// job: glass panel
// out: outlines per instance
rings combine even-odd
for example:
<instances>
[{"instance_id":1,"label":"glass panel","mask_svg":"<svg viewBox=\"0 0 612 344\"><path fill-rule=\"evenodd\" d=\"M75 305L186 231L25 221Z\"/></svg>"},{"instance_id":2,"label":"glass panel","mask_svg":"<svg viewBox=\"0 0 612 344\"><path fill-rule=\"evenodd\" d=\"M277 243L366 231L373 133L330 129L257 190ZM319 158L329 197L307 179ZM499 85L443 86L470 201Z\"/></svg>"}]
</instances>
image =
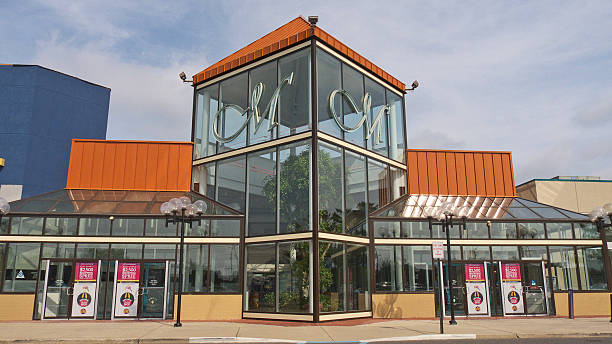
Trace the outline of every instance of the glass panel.
<instances>
[{"instance_id":1,"label":"glass panel","mask_svg":"<svg viewBox=\"0 0 612 344\"><path fill-rule=\"evenodd\" d=\"M142 267L143 280L142 287L142 297L141 295L142 303L140 316L144 318L162 318L163 316L164 294L166 274L166 262L143 262Z\"/></svg>"},{"instance_id":2,"label":"glass panel","mask_svg":"<svg viewBox=\"0 0 612 344\"><path fill-rule=\"evenodd\" d=\"M342 64L343 89L348 92L358 106L358 110L361 110L361 106L364 94L364 84L363 75L356 70L345 64ZM351 128L356 127L362 119L362 112L355 112L345 97L338 97L343 99L343 120L346 127ZM361 147L365 147L365 134L366 126L363 122L360 128L353 132L345 132L344 135L346 141L353 143Z\"/></svg>"},{"instance_id":3,"label":"glass panel","mask_svg":"<svg viewBox=\"0 0 612 344\"><path fill-rule=\"evenodd\" d=\"M463 246L463 260L490 260L491 256L489 246Z\"/></svg>"},{"instance_id":4,"label":"glass panel","mask_svg":"<svg viewBox=\"0 0 612 344\"><path fill-rule=\"evenodd\" d=\"M570 288L576 290L578 289L578 281L575 256L574 251L574 247L570 246L566 247L560 246L549 246L550 261L550 265L552 272L552 282L554 290L567 290Z\"/></svg>"},{"instance_id":5,"label":"glass panel","mask_svg":"<svg viewBox=\"0 0 612 344\"><path fill-rule=\"evenodd\" d=\"M184 263L184 290L187 292L209 292L208 283L208 272L209 274L208 263L209 256L208 249L208 245L185 245L184 250L185 254Z\"/></svg>"},{"instance_id":6,"label":"glass panel","mask_svg":"<svg viewBox=\"0 0 612 344\"><path fill-rule=\"evenodd\" d=\"M276 261L276 251L275 244L262 244L258 245L247 245L246 250L247 303L246 311L275 312L276 269L275 263Z\"/></svg>"},{"instance_id":7,"label":"glass panel","mask_svg":"<svg viewBox=\"0 0 612 344\"><path fill-rule=\"evenodd\" d=\"M558 211L554 208L550 207L542 207L540 208L530 208L537 213L541 216L545 218L552 219L564 219L567 217Z\"/></svg>"},{"instance_id":8,"label":"glass panel","mask_svg":"<svg viewBox=\"0 0 612 344\"><path fill-rule=\"evenodd\" d=\"M319 243L320 275L319 279L320 287L320 308L321 312L331 312L344 311L345 299L344 248L344 244L331 242L321 241Z\"/></svg>"},{"instance_id":9,"label":"glass panel","mask_svg":"<svg viewBox=\"0 0 612 344\"><path fill-rule=\"evenodd\" d=\"M87 259L108 259L109 251L109 244L85 243L78 243L76 251L76 258Z\"/></svg>"},{"instance_id":10,"label":"glass panel","mask_svg":"<svg viewBox=\"0 0 612 344\"><path fill-rule=\"evenodd\" d=\"M527 208L523 207L511 207L507 209L509 213L515 217L515 218L522 219L537 219L541 218L540 216L536 214L532 211Z\"/></svg>"},{"instance_id":11,"label":"glass panel","mask_svg":"<svg viewBox=\"0 0 612 344\"><path fill-rule=\"evenodd\" d=\"M11 221L11 228L10 233L14 235L18 234L21 235L42 235L43 217L13 217Z\"/></svg>"},{"instance_id":12,"label":"glass panel","mask_svg":"<svg viewBox=\"0 0 612 344\"><path fill-rule=\"evenodd\" d=\"M431 236L429 226L429 222L424 222L402 222L402 237L409 238L430 238Z\"/></svg>"},{"instance_id":13,"label":"glass panel","mask_svg":"<svg viewBox=\"0 0 612 344\"><path fill-rule=\"evenodd\" d=\"M32 199L31 199L29 200L25 200L23 205L19 209L20 212L38 212L43 213L48 211L57 201L55 200Z\"/></svg>"},{"instance_id":14,"label":"glass panel","mask_svg":"<svg viewBox=\"0 0 612 344\"><path fill-rule=\"evenodd\" d=\"M170 236L177 236L177 225L168 223L166 228L166 219L146 219L145 236L165 237Z\"/></svg>"},{"instance_id":15,"label":"glass panel","mask_svg":"<svg viewBox=\"0 0 612 344\"><path fill-rule=\"evenodd\" d=\"M106 214L113 213L119 203L115 202L99 201L91 201L83 208L82 213L95 214Z\"/></svg>"},{"instance_id":16,"label":"glass panel","mask_svg":"<svg viewBox=\"0 0 612 344\"><path fill-rule=\"evenodd\" d=\"M197 222L193 222L191 225L185 224L185 236L196 237L206 237L210 235L210 220L206 219L202 219L199 224ZM171 226L177 227L178 235L180 235L180 224L176 224Z\"/></svg>"},{"instance_id":17,"label":"glass panel","mask_svg":"<svg viewBox=\"0 0 612 344\"><path fill-rule=\"evenodd\" d=\"M371 309L370 302L369 284L370 279L369 268L369 247L365 245L361 245L347 244L346 250L347 260L346 266L347 272L347 311L363 311Z\"/></svg>"},{"instance_id":18,"label":"glass panel","mask_svg":"<svg viewBox=\"0 0 612 344\"><path fill-rule=\"evenodd\" d=\"M110 236L110 227L111 221L106 218L79 218L79 235L84 236Z\"/></svg>"},{"instance_id":19,"label":"glass panel","mask_svg":"<svg viewBox=\"0 0 612 344\"><path fill-rule=\"evenodd\" d=\"M583 290L607 290L607 284L603 256L601 247L591 247L589 248L577 247L578 263L582 287Z\"/></svg>"},{"instance_id":20,"label":"glass panel","mask_svg":"<svg viewBox=\"0 0 612 344\"><path fill-rule=\"evenodd\" d=\"M45 318L67 318L70 305L70 298L68 291L72 277L73 268L71 262L50 262L48 275L47 288L46 303L44 311Z\"/></svg>"},{"instance_id":21,"label":"glass panel","mask_svg":"<svg viewBox=\"0 0 612 344\"><path fill-rule=\"evenodd\" d=\"M222 203L242 213L245 211L245 166L246 160L244 156L220 161L217 166L217 200Z\"/></svg>"},{"instance_id":22,"label":"glass panel","mask_svg":"<svg viewBox=\"0 0 612 344\"><path fill-rule=\"evenodd\" d=\"M42 255L41 259L48 258L69 259L74 257L75 251L75 243L43 243Z\"/></svg>"},{"instance_id":23,"label":"glass panel","mask_svg":"<svg viewBox=\"0 0 612 344\"><path fill-rule=\"evenodd\" d=\"M143 202L120 202L114 212L120 214L144 214L148 212L147 209L149 203Z\"/></svg>"},{"instance_id":24,"label":"glass panel","mask_svg":"<svg viewBox=\"0 0 612 344\"><path fill-rule=\"evenodd\" d=\"M375 237L380 238L400 238L401 232L401 223L398 221L374 221L373 224Z\"/></svg>"},{"instance_id":25,"label":"glass panel","mask_svg":"<svg viewBox=\"0 0 612 344\"><path fill-rule=\"evenodd\" d=\"M279 243L279 261L278 265L279 285L279 311L291 313L308 313L312 312L311 301L310 303L311 291L310 286L312 277L310 273L312 270L312 262L311 257L312 245L311 241L294 241L296 242Z\"/></svg>"},{"instance_id":26,"label":"glass panel","mask_svg":"<svg viewBox=\"0 0 612 344\"><path fill-rule=\"evenodd\" d=\"M248 188L248 208L247 213L248 221L247 236L272 235L277 233L276 226L276 210L277 192L276 183L277 179L276 166L276 151L274 149L248 155L248 179L249 183Z\"/></svg>"},{"instance_id":27,"label":"glass panel","mask_svg":"<svg viewBox=\"0 0 612 344\"><path fill-rule=\"evenodd\" d=\"M342 139L342 133L340 128L330 114L328 106L328 98L332 91L342 89L341 82L341 64L339 60L318 48L317 49L317 59L316 63L317 79L317 87L318 121L319 119L318 128L321 131ZM341 97L337 96L334 100L334 107L339 115L342 103Z\"/></svg>"},{"instance_id":28,"label":"glass panel","mask_svg":"<svg viewBox=\"0 0 612 344\"><path fill-rule=\"evenodd\" d=\"M451 243L451 259L454 260L461 260L461 246L457 245L452 245ZM444 244L444 260L447 260L448 255L448 251L446 247L446 244Z\"/></svg>"},{"instance_id":29,"label":"glass panel","mask_svg":"<svg viewBox=\"0 0 612 344\"><path fill-rule=\"evenodd\" d=\"M193 182L193 190L212 199L215 199L215 164L214 162L211 163L194 166L192 176Z\"/></svg>"},{"instance_id":30,"label":"glass panel","mask_svg":"<svg viewBox=\"0 0 612 344\"><path fill-rule=\"evenodd\" d=\"M176 252L176 245L172 244L145 244L144 247L143 259L148 259L169 260L175 260Z\"/></svg>"},{"instance_id":31,"label":"glass panel","mask_svg":"<svg viewBox=\"0 0 612 344\"><path fill-rule=\"evenodd\" d=\"M143 236L144 228L144 219L124 218L119 218L113 220L112 227L112 236Z\"/></svg>"},{"instance_id":32,"label":"glass panel","mask_svg":"<svg viewBox=\"0 0 612 344\"><path fill-rule=\"evenodd\" d=\"M402 265L401 246L375 246L376 291L403 291Z\"/></svg>"},{"instance_id":33,"label":"glass panel","mask_svg":"<svg viewBox=\"0 0 612 344\"><path fill-rule=\"evenodd\" d=\"M522 259L537 258L543 260L548 260L548 255L546 246L521 246L521 255Z\"/></svg>"},{"instance_id":34,"label":"glass panel","mask_svg":"<svg viewBox=\"0 0 612 344\"><path fill-rule=\"evenodd\" d=\"M5 216L1 218L0 219L0 235L3 235L8 233L9 229L9 223L10 217Z\"/></svg>"},{"instance_id":35,"label":"glass panel","mask_svg":"<svg viewBox=\"0 0 612 344\"><path fill-rule=\"evenodd\" d=\"M377 162L371 159L368 159L368 190L369 214L390 202L389 187L390 183L387 165L382 163Z\"/></svg>"},{"instance_id":36,"label":"glass panel","mask_svg":"<svg viewBox=\"0 0 612 344\"><path fill-rule=\"evenodd\" d=\"M386 90L387 98L387 103L391 108L388 118L389 128L389 158L402 162L405 162L406 155L405 152L405 123L403 113L404 106L403 105L403 98L388 90Z\"/></svg>"},{"instance_id":37,"label":"glass panel","mask_svg":"<svg viewBox=\"0 0 612 344\"><path fill-rule=\"evenodd\" d=\"M318 194L319 200L318 204L319 208L319 230L323 232L342 233L343 213L343 173L342 152L340 148L322 143L318 143L318 183L319 187Z\"/></svg>"},{"instance_id":38,"label":"glass panel","mask_svg":"<svg viewBox=\"0 0 612 344\"><path fill-rule=\"evenodd\" d=\"M588 222L590 223L574 223L574 227L576 238L577 239L600 239L600 234L595 225L595 224Z\"/></svg>"},{"instance_id":39,"label":"glass panel","mask_svg":"<svg viewBox=\"0 0 612 344\"><path fill-rule=\"evenodd\" d=\"M238 132L243 125L247 117L241 113L247 109L248 74L246 72L233 76L221 82L220 89L221 108L227 105L232 105L237 106L243 110L239 111L233 107L228 107L220 114L221 122L218 131L221 136L226 138L231 136ZM219 143L219 153L243 147L246 145L247 131L245 127L234 140L226 143Z\"/></svg>"},{"instance_id":40,"label":"glass panel","mask_svg":"<svg viewBox=\"0 0 612 344\"><path fill-rule=\"evenodd\" d=\"M393 201L397 199L406 194L407 190L406 181L406 172L405 170L390 166L390 171L391 193L391 197L390 201Z\"/></svg>"},{"instance_id":41,"label":"glass panel","mask_svg":"<svg viewBox=\"0 0 612 344\"><path fill-rule=\"evenodd\" d=\"M404 263L403 267L405 276L405 291L433 291L434 289L432 270L432 255L430 246L403 246L403 257Z\"/></svg>"},{"instance_id":42,"label":"glass panel","mask_svg":"<svg viewBox=\"0 0 612 344\"><path fill-rule=\"evenodd\" d=\"M216 140L213 135L212 128L212 122L218 109L218 84L215 84L197 91L195 101L196 105L194 127L194 152L193 156L194 160L216 154Z\"/></svg>"},{"instance_id":43,"label":"glass panel","mask_svg":"<svg viewBox=\"0 0 612 344\"><path fill-rule=\"evenodd\" d=\"M240 220L211 220L212 226L211 232L211 236L216 237L214 236L225 237L240 237Z\"/></svg>"},{"instance_id":44,"label":"glass panel","mask_svg":"<svg viewBox=\"0 0 612 344\"><path fill-rule=\"evenodd\" d=\"M228 292L239 292L239 275L238 271L239 267L239 245L210 245L211 252L209 265L210 267L210 291L219 293Z\"/></svg>"},{"instance_id":45,"label":"glass panel","mask_svg":"<svg viewBox=\"0 0 612 344\"><path fill-rule=\"evenodd\" d=\"M367 236L366 211L367 213L366 202L366 195L365 174L366 162L364 157L345 150L345 196L346 212L345 229L346 233L352 235Z\"/></svg>"},{"instance_id":46,"label":"glass panel","mask_svg":"<svg viewBox=\"0 0 612 344\"><path fill-rule=\"evenodd\" d=\"M110 259L113 260L123 259L138 260L142 258L142 244L111 244L110 255Z\"/></svg>"},{"instance_id":47,"label":"glass panel","mask_svg":"<svg viewBox=\"0 0 612 344\"><path fill-rule=\"evenodd\" d=\"M467 223L466 226L466 231L464 232L465 238L474 239L488 239L489 237L489 228L486 222L478 222L476 223Z\"/></svg>"},{"instance_id":48,"label":"glass panel","mask_svg":"<svg viewBox=\"0 0 612 344\"><path fill-rule=\"evenodd\" d=\"M371 95L371 109L368 117L371 124L371 130L374 129L372 134L367 141L368 149L384 156L388 156L388 149L387 144L388 142L387 127L388 116L384 113L380 116L378 124L374 122L383 106L387 104L385 97L385 90L383 86L366 77L365 80L365 91ZM377 131L380 130L380 142L377 141Z\"/></svg>"},{"instance_id":49,"label":"glass panel","mask_svg":"<svg viewBox=\"0 0 612 344\"><path fill-rule=\"evenodd\" d=\"M492 222L490 231L492 239L517 239L517 231L515 223L506 223Z\"/></svg>"},{"instance_id":50,"label":"glass panel","mask_svg":"<svg viewBox=\"0 0 612 344\"><path fill-rule=\"evenodd\" d=\"M278 194L280 195L279 204L279 224L280 222L279 234L288 233L310 231L311 227L310 223L312 204L311 200L312 192L310 185L312 185L311 174L311 163L310 144L306 143L298 143L281 147L279 153L280 178Z\"/></svg>"},{"instance_id":51,"label":"glass panel","mask_svg":"<svg viewBox=\"0 0 612 344\"><path fill-rule=\"evenodd\" d=\"M40 250L40 244L24 243L7 243L6 263L4 273L4 282L2 286L2 291L7 292L34 292L36 287L36 282L38 275L38 266Z\"/></svg>"},{"instance_id":52,"label":"glass panel","mask_svg":"<svg viewBox=\"0 0 612 344\"><path fill-rule=\"evenodd\" d=\"M46 218L44 234L47 235L77 235L77 218L50 218Z\"/></svg>"},{"instance_id":53,"label":"glass panel","mask_svg":"<svg viewBox=\"0 0 612 344\"><path fill-rule=\"evenodd\" d=\"M446 233L443 229L443 226L434 224L433 226L432 224L432 237L434 238L438 238L445 239L446 237ZM451 228L449 228L450 238L460 238L461 231L463 227L462 225L455 225Z\"/></svg>"},{"instance_id":54,"label":"glass panel","mask_svg":"<svg viewBox=\"0 0 612 344\"><path fill-rule=\"evenodd\" d=\"M546 223L546 227L547 235L549 239L572 239L572 223Z\"/></svg>"},{"instance_id":55,"label":"glass panel","mask_svg":"<svg viewBox=\"0 0 612 344\"><path fill-rule=\"evenodd\" d=\"M249 123L249 144L251 145L268 141L276 137L276 129L269 130L269 118L278 114L276 113L271 115L266 112L273 104L268 107L272 96L276 89L278 84L277 67L277 61L273 61L250 70L250 78L249 95L252 95L257 84L262 82L263 88L258 105L259 114L262 116L258 129L257 127L257 121L254 114ZM253 107L251 96L249 96L249 104Z\"/></svg>"},{"instance_id":56,"label":"glass panel","mask_svg":"<svg viewBox=\"0 0 612 344\"><path fill-rule=\"evenodd\" d=\"M310 56L311 52L310 47L299 51L283 57L279 59L279 77L281 81L292 72L294 73L293 83L282 88L280 96L279 124L279 137L291 135L309 130L310 122L311 93L310 88L311 84L310 79Z\"/></svg>"},{"instance_id":57,"label":"glass panel","mask_svg":"<svg viewBox=\"0 0 612 344\"><path fill-rule=\"evenodd\" d=\"M518 223L518 235L519 239L545 239L545 232L543 223Z\"/></svg>"},{"instance_id":58,"label":"glass panel","mask_svg":"<svg viewBox=\"0 0 612 344\"><path fill-rule=\"evenodd\" d=\"M495 260L517 260L519 259L518 248L517 246L492 246L492 259Z\"/></svg>"}]
</instances>

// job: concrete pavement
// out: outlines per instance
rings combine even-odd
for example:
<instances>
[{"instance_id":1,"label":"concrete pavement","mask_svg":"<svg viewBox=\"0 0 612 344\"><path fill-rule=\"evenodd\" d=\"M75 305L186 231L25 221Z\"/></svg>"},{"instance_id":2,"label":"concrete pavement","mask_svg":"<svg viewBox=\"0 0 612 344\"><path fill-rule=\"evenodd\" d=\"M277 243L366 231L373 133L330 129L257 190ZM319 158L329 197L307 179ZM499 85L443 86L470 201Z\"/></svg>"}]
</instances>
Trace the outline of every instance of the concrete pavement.
<instances>
[{"instance_id":1,"label":"concrete pavement","mask_svg":"<svg viewBox=\"0 0 612 344\"><path fill-rule=\"evenodd\" d=\"M512 338L558 337L569 336L612 336L612 325L607 318L581 318L572 320L560 318L534 318L474 319L458 319L458 325L452 327L445 322L445 333L456 336L439 337L439 322L435 320L387 320L383 321L374 319L316 324L261 321L209 322L185 322L181 328L174 328L172 321L56 321L0 322L0 343L32 342L57 343L171 343L266 342L290 343L351 341L358 342L391 341L415 339L423 340L427 339Z\"/></svg>"}]
</instances>

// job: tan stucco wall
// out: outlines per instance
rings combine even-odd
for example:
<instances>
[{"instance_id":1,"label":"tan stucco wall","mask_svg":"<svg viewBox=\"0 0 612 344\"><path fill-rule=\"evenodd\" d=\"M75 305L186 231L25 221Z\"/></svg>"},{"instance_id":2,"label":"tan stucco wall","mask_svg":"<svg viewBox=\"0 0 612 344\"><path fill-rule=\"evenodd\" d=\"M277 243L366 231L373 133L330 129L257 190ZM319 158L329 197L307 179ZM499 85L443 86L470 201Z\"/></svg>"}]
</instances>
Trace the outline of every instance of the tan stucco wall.
<instances>
[{"instance_id":1,"label":"tan stucco wall","mask_svg":"<svg viewBox=\"0 0 612 344\"><path fill-rule=\"evenodd\" d=\"M431 318L435 317L435 301L434 294L372 294L372 300L373 318Z\"/></svg>"},{"instance_id":2,"label":"tan stucco wall","mask_svg":"<svg viewBox=\"0 0 612 344\"><path fill-rule=\"evenodd\" d=\"M594 208L612 201L612 182L600 181L566 181L546 180L544 181L536 180L517 187L517 196L523 198L582 213L588 213Z\"/></svg>"},{"instance_id":3,"label":"tan stucco wall","mask_svg":"<svg viewBox=\"0 0 612 344\"><path fill-rule=\"evenodd\" d=\"M610 294L605 292L600 293L574 293L574 316L610 316ZM555 295L556 316L569 316L568 305L568 294L556 292Z\"/></svg>"},{"instance_id":4,"label":"tan stucco wall","mask_svg":"<svg viewBox=\"0 0 612 344\"><path fill-rule=\"evenodd\" d=\"M32 320L32 316L34 307L34 294L0 294L0 320Z\"/></svg>"},{"instance_id":5,"label":"tan stucco wall","mask_svg":"<svg viewBox=\"0 0 612 344\"><path fill-rule=\"evenodd\" d=\"M182 295L182 303L181 320L233 320L242 318L242 295ZM176 319L177 299L175 296L175 305L174 309Z\"/></svg>"}]
</instances>

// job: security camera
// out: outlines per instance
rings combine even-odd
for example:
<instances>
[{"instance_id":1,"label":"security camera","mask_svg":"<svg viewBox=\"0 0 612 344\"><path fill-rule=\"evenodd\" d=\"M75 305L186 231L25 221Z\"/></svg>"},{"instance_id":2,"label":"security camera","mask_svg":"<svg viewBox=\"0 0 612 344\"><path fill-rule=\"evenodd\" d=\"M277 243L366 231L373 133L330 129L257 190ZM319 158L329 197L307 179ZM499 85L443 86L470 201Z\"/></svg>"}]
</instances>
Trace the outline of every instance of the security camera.
<instances>
[{"instance_id":1,"label":"security camera","mask_svg":"<svg viewBox=\"0 0 612 344\"><path fill-rule=\"evenodd\" d=\"M411 91L415 89L419 86L419 82L416 80L414 80L411 86L411 88L405 90L407 91Z\"/></svg>"},{"instance_id":2,"label":"security camera","mask_svg":"<svg viewBox=\"0 0 612 344\"><path fill-rule=\"evenodd\" d=\"M184 72L180 72L179 75L180 79L184 82L186 82L186 74Z\"/></svg>"},{"instance_id":3,"label":"security camera","mask_svg":"<svg viewBox=\"0 0 612 344\"><path fill-rule=\"evenodd\" d=\"M308 18L308 22L310 23L312 27L316 26L316 25L318 21L318 16L309 16Z\"/></svg>"}]
</instances>

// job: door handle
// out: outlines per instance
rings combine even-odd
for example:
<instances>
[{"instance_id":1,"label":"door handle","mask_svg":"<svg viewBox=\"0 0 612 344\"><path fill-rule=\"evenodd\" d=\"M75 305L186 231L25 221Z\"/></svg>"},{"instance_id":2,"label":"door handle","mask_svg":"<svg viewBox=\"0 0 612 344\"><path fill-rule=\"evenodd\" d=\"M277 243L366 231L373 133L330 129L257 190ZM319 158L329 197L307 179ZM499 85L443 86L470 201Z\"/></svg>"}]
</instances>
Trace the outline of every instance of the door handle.
<instances>
[{"instance_id":1,"label":"door handle","mask_svg":"<svg viewBox=\"0 0 612 344\"><path fill-rule=\"evenodd\" d=\"M74 289L73 287L70 287L66 288L66 291L67 295L73 295L74 293Z\"/></svg>"},{"instance_id":2,"label":"door handle","mask_svg":"<svg viewBox=\"0 0 612 344\"><path fill-rule=\"evenodd\" d=\"M139 288L138 291L138 295L144 295L144 288Z\"/></svg>"}]
</instances>

